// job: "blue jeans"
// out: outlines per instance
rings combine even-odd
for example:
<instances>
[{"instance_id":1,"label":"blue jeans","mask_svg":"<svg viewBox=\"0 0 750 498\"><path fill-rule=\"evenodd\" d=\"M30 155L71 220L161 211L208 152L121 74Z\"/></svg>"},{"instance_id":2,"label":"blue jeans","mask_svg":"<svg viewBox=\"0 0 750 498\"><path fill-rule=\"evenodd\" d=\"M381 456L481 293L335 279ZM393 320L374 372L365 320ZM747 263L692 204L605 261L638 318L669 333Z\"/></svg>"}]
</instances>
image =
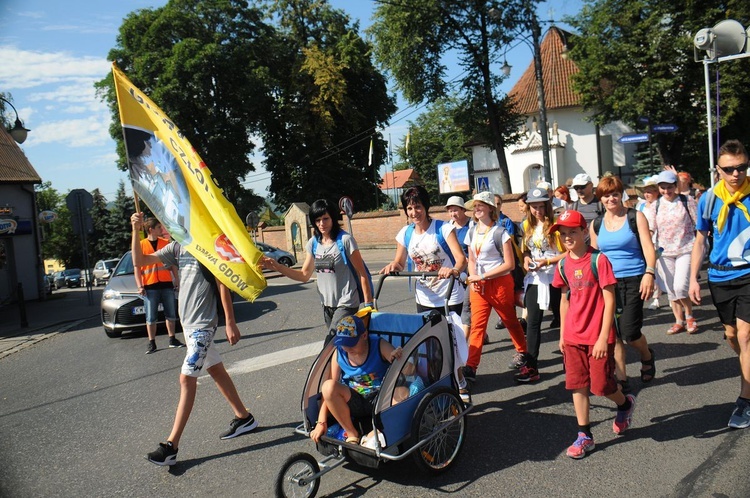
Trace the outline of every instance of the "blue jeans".
<instances>
[{"instance_id":1,"label":"blue jeans","mask_svg":"<svg viewBox=\"0 0 750 498\"><path fill-rule=\"evenodd\" d=\"M166 288L162 289L146 289L146 294L144 300L146 315L146 324L155 324L158 320L158 306L160 302L163 306L164 314L166 319L172 321L176 321L176 302L173 288Z\"/></svg>"}]
</instances>

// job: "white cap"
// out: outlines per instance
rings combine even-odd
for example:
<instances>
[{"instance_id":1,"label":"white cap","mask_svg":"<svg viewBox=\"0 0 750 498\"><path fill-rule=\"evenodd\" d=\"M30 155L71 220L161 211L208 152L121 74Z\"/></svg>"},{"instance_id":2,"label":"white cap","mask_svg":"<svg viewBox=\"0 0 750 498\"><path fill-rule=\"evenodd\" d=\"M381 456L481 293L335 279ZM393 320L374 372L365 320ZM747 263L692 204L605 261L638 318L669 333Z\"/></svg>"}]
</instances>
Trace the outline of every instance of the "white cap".
<instances>
[{"instance_id":1,"label":"white cap","mask_svg":"<svg viewBox=\"0 0 750 498\"><path fill-rule=\"evenodd\" d=\"M451 196L448 200L445 205L446 208L450 206L456 206L461 208L466 209L464 202L464 200L459 196Z\"/></svg>"},{"instance_id":2,"label":"white cap","mask_svg":"<svg viewBox=\"0 0 750 498\"><path fill-rule=\"evenodd\" d=\"M591 178L588 174L582 173L577 175L576 175L573 180L571 185L572 187L579 186L585 186L589 183L593 183Z\"/></svg>"}]
</instances>

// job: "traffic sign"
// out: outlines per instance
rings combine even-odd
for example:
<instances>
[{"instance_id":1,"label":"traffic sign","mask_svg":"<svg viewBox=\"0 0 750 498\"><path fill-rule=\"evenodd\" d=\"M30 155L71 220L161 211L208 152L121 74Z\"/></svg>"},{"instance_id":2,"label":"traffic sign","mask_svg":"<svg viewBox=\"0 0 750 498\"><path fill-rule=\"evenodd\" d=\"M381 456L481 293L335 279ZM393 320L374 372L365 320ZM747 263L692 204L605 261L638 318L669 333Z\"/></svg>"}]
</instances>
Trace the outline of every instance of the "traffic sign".
<instances>
[{"instance_id":1,"label":"traffic sign","mask_svg":"<svg viewBox=\"0 0 750 498\"><path fill-rule=\"evenodd\" d=\"M477 191L480 192L488 191L490 190L489 185L489 177L478 177L476 178L477 186Z\"/></svg>"},{"instance_id":2,"label":"traffic sign","mask_svg":"<svg viewBox=\"0 0 750 498\"><path fill-rule=\"evenodd\" d=\"M258 214L254 212L250 212L246 217L246 225L252 228L253 230L257 228L260 220L260 218Z\"/></svg>"},{"instance_id":3,"label":"traffic sign","mask_svg":"<svg viewBox=\"0 0 750 498\"><path fill-rule=\"evenodd\" d=\"M351 198L347 196L342 196L339 201L339 207L341 211L343 211L350 219L353 215L353 202Z\"/></svg>"},{"instance_id":4,"label":"traffic sign","mask_svg":"<svg viewBox=\"0 0 750 498\"><path fill-rule=\"evenodd\" d=\"M624 135L617 140L620 143L632 143L649 142L649 133L637 133L639 134Z\"/></svg>"},{"instance_id":5,"label":"traffic sign","mask_svg":"<svg viewBox=\"0 0 750 498\"><path fill-rule=\"evenodd\" d=\"M662 124L658 125L654 125L652 128L652 132L657 133L668 133L675 132L679 129L677 125L673 124Z\"/></svg>"}]
</instances>

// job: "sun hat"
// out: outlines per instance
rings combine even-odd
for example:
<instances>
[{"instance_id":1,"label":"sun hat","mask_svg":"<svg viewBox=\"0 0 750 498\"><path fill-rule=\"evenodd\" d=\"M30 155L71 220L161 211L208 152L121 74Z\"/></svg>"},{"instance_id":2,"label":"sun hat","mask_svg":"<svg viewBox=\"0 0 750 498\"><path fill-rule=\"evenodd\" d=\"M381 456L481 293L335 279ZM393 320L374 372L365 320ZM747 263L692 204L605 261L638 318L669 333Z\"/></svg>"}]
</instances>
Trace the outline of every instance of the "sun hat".
<instances>
[{"instance_id":1,"label":"sun hat","mask_svg":"<svg viewBox=\"0 0 750 498\"><path fill-rule=\"evenodd\" d=\"M581 213L575 210L566 210L560 215L555 224L550 227L549 232L552 233L556 231L561 227L569 227L573 228L578 227L586 229L587 225L587 222Z\"/></svg>"},{"instance_id":2,"label":"sun hat","mask_svg":"<svg viewBox=\"0 0 750 498\"><path fill-rule=\"evenodd\" d=\"M353 316L344 316L338 323L336 327L336 335L333 343L337 346L341 346L352 347L356 345L360 337L365 331L365 326L363 321L359 317Z\"/></svg>"},{"instance_id":3,"label":"sun hat","mask_svg":"<svg viewBox=\"0 0 750 498\"><path fill-rule=\"evenodd\" d=\"M585 186L589 183L593 183L591 177L587 174L583 173L579 173L581 174L576 175L573 180L571 185L572 187L579 186Z\"/></svg>"},{"instance_id":4,"label":"sun hat","mask_svg":"<svg viewBox=\"0 0 750 498\"><path fill-rule=\"evenodd\" d=\"M673 171L664 171L660 172L657 178L657 183L668 183L673 184L677 183L677 176Z\"/></svg>"},{"instance_id":5,"label":"sun hat","mask_svg":"<svg viewBox=\"0 0 750 498\"><path fill-rule=\"evenodd\" d=\"M473 196L472 200L482 202L491 206L495 209L497 207L494 199L494 195L488 191L484 191L478 193Z\"/></svg>"},{"instance_id":6,"label":"sun hat","mask_svg":"<svg viewBox=\"0 0 750 498\"><path fill-rule=\"evenodd\" d=\"M549 182L545 181L541 181L537 183L536 187L542 189L550 190L552 189L552 185Z\"/></svg>"},{"instance_id":7,"label":"sun hat","mask_svg":"<svg viewBox=\"0 0 750 498\"><path fill-rule=\"evenodd\" d=\"M446 208L452 206L456 206L461 208L466 209L466 207L463 199L459 196L451 196L448 200L445 205Z\"/></svg>"},{"instance_id":8,"label":"sun hat","mask_svg":"<svg viewBox=\"0 0 750 498\"><path fill-rule=\"evenodd\" d=\"M527 194L526 203L545 202L550 200L548 189L538 186L529 190Z\"/></svg>"}]
</instances>

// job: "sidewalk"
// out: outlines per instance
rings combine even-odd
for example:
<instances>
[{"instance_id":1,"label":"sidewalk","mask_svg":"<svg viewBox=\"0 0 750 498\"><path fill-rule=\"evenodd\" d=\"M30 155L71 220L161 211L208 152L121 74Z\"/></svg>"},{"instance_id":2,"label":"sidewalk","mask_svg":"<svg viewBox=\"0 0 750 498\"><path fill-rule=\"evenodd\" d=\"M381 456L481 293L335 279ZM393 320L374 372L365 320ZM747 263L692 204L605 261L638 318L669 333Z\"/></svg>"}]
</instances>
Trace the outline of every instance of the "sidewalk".
<instances>
[{"instance_id":1,"label":"sidewalk","mask_svg":"<svg viewBox=\"0 0 750 498\"><path fill-rule=\"evenodd\" d=\"M21 316L18 304L11 304L0 307L0 359L56 334L70 329L87 320L98 317L100 313L100 304L103 287L94 287L91 293L91 304L89 304L87 289L62 289L55 291L44 301L29 301L25 302L27 327L21 327ZM371 273L376 274L387 262L391 261L395 253L394 249L376 249L362 249L363 258L368 263ZM278 278L279 273L266 273L266 279Z\"/></svg>"},{"instance_id":2,"label":"sidewalk","mask_svg":"<svg viewBox=\"0 0 750 498\"><path fill-rule=\"evenodd\" d=\"M92 288L90 305L86 289L62 289L55 291L43 301L27 301L25 305L27 326L22 328L20 309L17 303L6 305L0 308L0 359L53 335L69 329L86 320L99 316L101 295L104 287Z\"/></svg>"}]
</instances>

